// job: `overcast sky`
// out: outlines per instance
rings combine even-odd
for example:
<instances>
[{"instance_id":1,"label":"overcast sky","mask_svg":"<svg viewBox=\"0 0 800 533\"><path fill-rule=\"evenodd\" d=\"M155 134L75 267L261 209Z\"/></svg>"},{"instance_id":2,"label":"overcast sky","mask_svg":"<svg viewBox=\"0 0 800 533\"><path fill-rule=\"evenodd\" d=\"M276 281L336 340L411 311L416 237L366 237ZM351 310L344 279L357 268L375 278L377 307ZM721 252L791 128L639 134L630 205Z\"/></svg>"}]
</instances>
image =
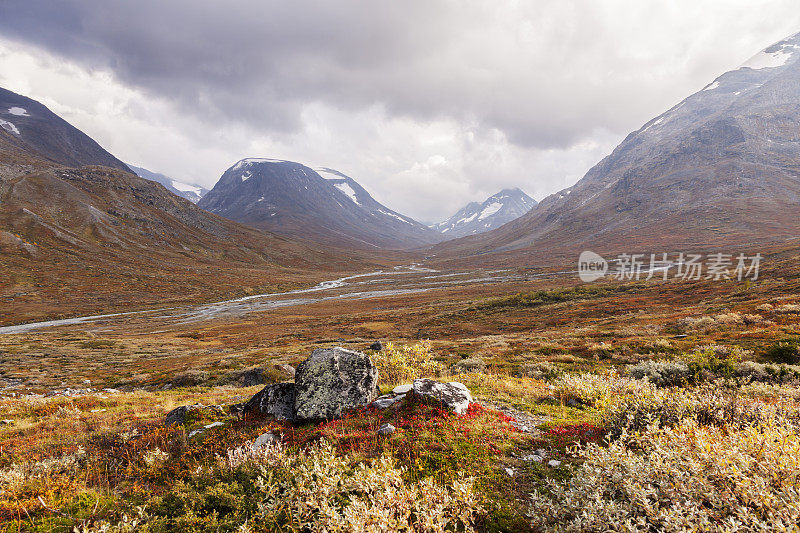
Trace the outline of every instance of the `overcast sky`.
<instances>
[{"instance_id":1,"label":"overcast sky","mask_svg":"<svg viewBox=\"0 0 800 533\"><path fill-rule=\"evenodd\" d=\"M470 2L465 0L335 1L61 0L0 0L0 86L38 100L91 136L124 161L210 188L226 168L245 156L291 159L313 166L329 166L352 176L385 205L428 223L444 219L468 201L481 200L504 187L518 186L538 200L574 183L630 132L777 40L800 31L798 0L552 0Z\"/></svg>"}]
</instances>

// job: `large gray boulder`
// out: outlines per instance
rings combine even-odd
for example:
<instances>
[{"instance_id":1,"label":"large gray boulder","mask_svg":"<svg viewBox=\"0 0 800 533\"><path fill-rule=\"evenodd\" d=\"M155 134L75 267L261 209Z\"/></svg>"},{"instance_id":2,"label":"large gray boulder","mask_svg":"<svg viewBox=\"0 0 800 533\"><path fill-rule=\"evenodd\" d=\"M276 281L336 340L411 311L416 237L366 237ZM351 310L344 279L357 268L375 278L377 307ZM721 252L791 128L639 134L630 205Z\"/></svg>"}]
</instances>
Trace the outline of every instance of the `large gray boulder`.
<instances>
[{"instance_id":1,"label":"large gray boulder","mask_svg":"<svg viewBox=\"0 0 800 533\"><path fill-rule=\"evenodd\" d=\"M444 383L429 379L417 379L413 381L412 390L412 394L416 397L423 400L436 402L441 404L446 408L451 410L458 414L465 414L471 402L473 401L470 393L466 386L458 382L454 382Z\"/></svg>"},{"instance_id":2,"label":"large gray boulder","mask_svg":"<svg viewBox=\"0 0 800 533\"><path fill-rule=\"evenodd\" d=\"M367 354L337 347L314 350L309 358L297 367L295 378L295 411L297 419L310 420L332 419L340 416L344 410L370 404L377 395L378 371Z\"/></svg>"},{"instance_id":3,"label":"large gray boulder","mask_svg":"<svg viewBox=\"0 0 800 533\"><path fill-rule=\"evenodd\" d=\"M270 415L277 420L295 420L295 401L296 391L295 383L286 382L267 385L244 405L242 411L244 414L251 413L261 413Z\"/></svg>"}]
</instances>

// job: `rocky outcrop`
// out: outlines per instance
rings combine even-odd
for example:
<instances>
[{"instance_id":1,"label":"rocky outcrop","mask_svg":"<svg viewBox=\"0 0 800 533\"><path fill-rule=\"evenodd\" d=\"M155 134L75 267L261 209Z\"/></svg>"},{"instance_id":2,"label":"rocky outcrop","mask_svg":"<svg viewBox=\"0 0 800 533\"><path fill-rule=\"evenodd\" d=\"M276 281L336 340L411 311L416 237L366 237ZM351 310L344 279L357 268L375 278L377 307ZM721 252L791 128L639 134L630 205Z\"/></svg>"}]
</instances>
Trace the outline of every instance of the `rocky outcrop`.
<instances>
[{"instance_id":1,"label":"rocky outcrop","mask_svg":"<svg viewBox=\"0 0 800 533\"><path fill-rule=\"evenodd\" d=\"M378 371L367 354L337 347L314 350L309 358L297 367L295 379L295 414L298 419L311 420L332 419L340 416L344 410L369 404L376 396L378 377Z\"/></svg>"},{"instance_id":2,"label":"rocky outcrop","mask_svg":"<svg viewBox=\"0 0 800 533\"><path fill-rule=\"evenodd\" d=\"M413 381L412 394L419 399L426 401L431 401L440 403L446 408L451 410L460 415L465 414L472 400L471 394L464 384L457 382L442 383L429 379L417 379Z\"/></svg>"},{"instance_id":3,"label":"rocky outcrop","mask_svg":"<svg viewBox=\"0 0 800 533\"><path fill-rule=\"evenodd\" d=\"M244 414L251 413L260 413L270 415L277 420L295 420L295 400L296 396L295 387L295 383L274 383L266 386L241 407Z\"/></svg>"}]
</instances>

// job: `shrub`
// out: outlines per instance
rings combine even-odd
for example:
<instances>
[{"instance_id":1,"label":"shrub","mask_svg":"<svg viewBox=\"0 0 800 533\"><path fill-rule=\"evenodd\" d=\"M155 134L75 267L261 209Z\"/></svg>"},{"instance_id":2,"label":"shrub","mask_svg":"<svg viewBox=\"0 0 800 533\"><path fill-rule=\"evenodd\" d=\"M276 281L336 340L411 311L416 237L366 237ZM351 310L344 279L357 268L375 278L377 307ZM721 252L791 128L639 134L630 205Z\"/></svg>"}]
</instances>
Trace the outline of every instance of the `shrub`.
<instances>
[{"instance_id":1,"label":"shrub","mask_svg":"<svg viewBox=\"0 0 800 533\"><path fill-rule=\"evenodd\" d=\"M735 376L745 382L778 383L787 383L800 378L800 366L783 364L763 364L750 361L745 361L737 364L734 372Z\"/></svg>"},{"instance_id":2,"label":"shrub","mask_svg":"<svg viewBox=\"0 0 800 533\"><path fill-rule=\"evenodd\" d=\"M595 406L601 405L611 397L640 392L649 392L654 390L654 386L645 380L636 380L620 377L614 372L603 374L588 373L577 375L565 375L558 378L553 384L553 393L564 402L572 400L588 405Z\"/></svg>"},{"instance_id":3,"label":"shrub","mask_svg":"<svg viewBox=\"0 0 800 533\"><path fill-rule=\"evenodd\" d=\"M550 362L544 361L543 362L527 363L520 365L520 366L517 372L518 375L544 381L548 381L557 377L562 373L558 366Z\"/></svg>"},{"instance_id":4,"label":"shrub","mask_svg":"<svg viewBox=\"0 0 800 533\"><path fill-rule=\"evenodd\" d=\"M780 341L766 350L765 357L776 362L788 364L795 364L800 362L800 343L795 339Z\"/></svg>"},{"instance_id":5,"label":"shrub","mask_svg":"<svg viewBox=\"0 0 800 533\"><path fill-rule=\"evenodd\" d=\"M732 431L727 428L702 427L694 421L687 421L673 428L650 427L642 434L624 435L606 447L590 443L571 450L582 463L566 481L550 480L545 490L533 492L530 510L533 528L556 531L705 531L721 529L733 531L794 530L800 519L800 500L795 496L800 488L800 471L797 467L797 458L800 453L800 438L793 429L773 422Z\"/></svg>"},{"instance_id":6,"label":"shrub","mask_svg":"<svg viewBox=\"0 0 800 533\"><path fill-rule=\"evenodd\" d=\"M205 371L193 370L187 370L176 374L175 374L171 382L173 386L183 387L200 385L208 381L209 377L209 373Z\"/></svg>"},{"instance_id":7,"label":"shrub","mask_svg":"<svg viewBox=\"0 0 800 533\"><path fill-rule=\"evenodd\" d=\"M483 373L486 369L486 364L484 360L480 358L466 358L456 363L451 367L451 371L456 374L461 373Z\"/></svg>"},{"instance_id":8,"label":"shrub","mask_svg":"<svg viewBox=\"0 0 800 533\"><path fill-rule=\"evenodd\" d=\"M738 349L730 350L724 347L714 346L708 346L697 350L690 355L687 362L690 377L695 381L702 381L721 376L724 377L730 377L733 375L737 361L742 357L742 351Z\"/></svg>"},{"instance_id":9,"label":"shrub","mask_svg":"<svg viewBox=\"0 0 800 533\"><path fill-rule=\"evenodd\" d=\"M200 468L175 485L168 495L153 498L137 520L136 531L210 530L217 531L251 531L250 523L259 531L322 531L337 532L404 531L413 532L474 531L474 522L482 510L471 479L459 479L446 486L428 478L411 484L404 480L404 470L388 455L352 466L346 458L336 454L332 446L324 440L293 452L274 442L256 449L249 443L229 451L211 467ZM99 524L94 531L128 531L124 527Z\"/></svg>"},{"instance_id":10,"label":"shrub","mask_svg":"<svg viewBox=\"0 0 800 533\"><path fill-rule=\"evenodd\" d=\"M689 367L686 363L679 361L675 362L647 360L635 365L626 367L626 374L635 379L646 379L650 382L659 387L663 387L680 385L686 382L690 375Z\"/></svg>"},{"instance_id":11,"label":"shrub","mask_svg":"<svg viewBox=\"0 0 800 533\"><path fill-rule=\"evenodd\" d=\"M397 347L392 342L387 343L384 350L375 353L371 357L379 372L379 380L385 384L394 384L420 377L435 375L442 371L442 365L433 359L428 340L412 345L405 345Z\"/></svg>"}]
</instances>

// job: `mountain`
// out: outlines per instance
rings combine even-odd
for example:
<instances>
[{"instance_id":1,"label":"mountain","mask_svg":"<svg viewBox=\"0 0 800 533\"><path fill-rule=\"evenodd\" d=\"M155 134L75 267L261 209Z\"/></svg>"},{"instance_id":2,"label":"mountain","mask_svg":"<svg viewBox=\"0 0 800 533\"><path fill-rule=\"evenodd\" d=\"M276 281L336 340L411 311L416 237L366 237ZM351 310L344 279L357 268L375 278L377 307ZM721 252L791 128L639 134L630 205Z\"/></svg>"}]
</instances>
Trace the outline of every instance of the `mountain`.
<instances>
[{"instance_id":1,"label":"mountain","mask_svg":"<svg viewBox=\"0 0 800 533\"><path fill-rule=\"evenodd\" d=\"M481 233L497 228L524 215L538 203L518 188L512 189L504 189L486 199L483 203L471 202L462 208L448 219L430 227L445 234L447 238L454 238Z\"/></svg>"},{"instance_id":2,"label":"mountain","mask_svg":"<svg viewBox=\"0 0 800 533\"><path fill-rule=\"evenodd\" d=\"M581 250L652 251L691 251L693 247L713 249L723 246L752 248L759 243L784 241L800 233L800 144L797 133L800 128L800 33L765 49L739 68L723 74L702 89L628 135L622 143L573 186L548 197L526 215L492 232L443 245L441 252L455 258L490 252L535 252L541 256Z\"/></svg>"},{"instance_id":3,"label":"mountain","mask_svg":"<svg viewBox=\"0 0 800 533\"><path fill-rule=\"evenodd\" d=\"M299 163L283 160L248 158L238 162L226 171L211 191L199 201L198 206L211 212L254 227L290 237L299 237L338 247L408 249L440 241L441 237L433 230L380 204L353 179L335 170L323 168L316 171Z\"/></svg>"},{"instance_id":4,"label":"mountain","mask_svg":"<svg viewBox=\"0 0 800 533\"><path fill-rule=\"evenodd\" d=\"M0 129L11 136L9 142L19 148L52 162L67 166L98 165L129 171L126 165L105 150L91 138L52 112L39 102L0 87Z\"/></svg>"},{"instance_id":5,"label":"mountain","mask_svg":"<svg viewBox=\"0 0 800 533\"><path fill-rule=\"evenodd\" d=\"M128 165L130 169L139 176L145 179L159 183L165 187L171 192L176 195L184 198L196 204L209 190L199 186L188 184L174 180L160 173L155 173L144 168Z\"/></svg>"},{"instance_id":6,"label":"mountain","mask_svg":"<svg viewBox=\"0 0 800 533\"><path fill-rule=\"evenodd\" d=\"M103 313L242 295L308 285L330 277L332 272L349 272L366 264L357 254L342 254L316 244L310 245L250 228L200 209L160 185L129 172L126 166L86 136L32 100L16 96L8 107L8 91L3 91L4 128L0 129L0 272L0 324L92 313Z\"/></svg>"}]
</instances>

